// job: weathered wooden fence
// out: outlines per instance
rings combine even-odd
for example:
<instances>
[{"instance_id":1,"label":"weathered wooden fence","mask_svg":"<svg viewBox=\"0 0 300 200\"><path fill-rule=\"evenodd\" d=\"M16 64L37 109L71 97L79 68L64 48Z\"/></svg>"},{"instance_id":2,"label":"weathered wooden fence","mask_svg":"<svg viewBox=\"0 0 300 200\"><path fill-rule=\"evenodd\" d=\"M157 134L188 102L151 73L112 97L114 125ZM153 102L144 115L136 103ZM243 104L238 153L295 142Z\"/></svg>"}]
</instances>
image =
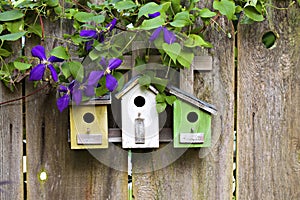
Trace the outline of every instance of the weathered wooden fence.
<instances>
[{"instance_id":1,"label":"weathered wooden fence","mask_svg":"<svg viewBox=\"0 0 300 200\"><path fill-rule=\"evenodd\" d=\"M237 41L217 32L218 27L208 31L208 39L215 47L202 53L212 56L213 70L205 72L194 72L194 94L199 98L214 104L218 109L218 115L213 117L212 126L212 144L211 148L189 149L178 159L170 165L158 170L152 171L152 166L161 161L151 156L141 158L133 154L132 161L133 199L185 199L216 200L231 199L233 186L234 128L236 124L237 130L237 152L236 195L238 199L290 199L295 200L300 199L300 35L300 8L296 5L287 9L269 8L267 21L250 25L238 24ZM45 89L22 100L0 106L0 182L9 180L10 184L0 185L0 199L5 200L26 198L30 200L49 199L128 199L128 173L107 167L85 150L71 150L68 141L68 112L58 113L55 102L55 91ZM26 82L13 93L0 84L0 103L5 101L29 94L35 89L31 83ZM71 31L66 24L53 23L45 20L45 34L59 36L64 32ZM266 49L262 42L262 35L269 31L278 31L279 37L274 48ZM223 17L216 20L223 29L234 35L233 25ZM26 42L25 54L29 56L31 48L41 42L32 38ZM51 49L60 42L50 38L45 41L46 49ZM271 1L276 7L288 7L289 1ZM234 52L235 42L237 42L238 64L236 69L234 61ZM27 160L27 172L24 176L22 157L26 154ZM127 154L118 158L123 166L127 166ZM48 175L46 180L40 180L39 175L44 172ZM26 139L26 149L23 149L23 139ZM107 155L114 161L114 155ZM146 168L150 172L144 172Z\"/></svg>"}]
</instances>

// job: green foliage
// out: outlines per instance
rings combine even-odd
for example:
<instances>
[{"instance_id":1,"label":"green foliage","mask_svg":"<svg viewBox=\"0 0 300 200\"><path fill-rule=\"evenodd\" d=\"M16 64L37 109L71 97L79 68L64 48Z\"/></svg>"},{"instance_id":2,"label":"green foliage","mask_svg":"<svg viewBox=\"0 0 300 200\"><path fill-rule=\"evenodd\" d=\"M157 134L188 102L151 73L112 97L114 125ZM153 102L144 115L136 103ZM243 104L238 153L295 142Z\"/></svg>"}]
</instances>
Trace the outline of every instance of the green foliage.
<instances>
[{"instance_id":1,"label":"green foliage","mask_svg":"<svg viewBox=\"0 0 300 200\"><path fill-rule=\"evenodd\" d=\"M190 25L192 23L190 19L190 15L188 11L182 11L184 12L180 12L175 15L174 19L170 24L171 26L178 27L182 28L183 27Z\"/></svg>"},{"instance_id":2,"label":"green foliage","mask_svg":"<svg viewBox=\"0 0 300 200\"><path fill-rule=\"evenodd\" d=\"M176 62L176 61L181 51L181 45L179 43L175 43L171 44L164 43L162 46L163 49L170 58L172 59L175 64Z\"/></svg>"},{"instance_id":3,"label":"green foliage","mask_svg":"<svg viewBox=\"0 0 300 200\"><path fill-rule=\"evenodd\" d=\"M234 16L235 12L235 3L233 1L227 0L222 0L220 1L214 1L213 4L213 8L217 10L222 14L226 16L229 20L236 19L235 14Z\"/></svg>"},{"instance_id":4,"label":"green foliage","mask_svg":"<svg viewBox=\"0 0 300 200\"><path fill-rule=\"evenodd\" d=\"M84 77L84 69L81 63L76 61L73 61L69 62L68 66L70 73L77 81L82 82Z\"/></svg>"},{"instance_id":5,"label":"green foliage","mask_svg":"<svg viewBox=\"0 0 300 200\"><path fill-rule=\"evenodd\" d=\"M139 10L138 14L138 18L142 17L143 16L148 17L148 14L153 14L151 13L159 12L162 8L162 7L154 2L150 2L142 6Z\"/></svg>"},{"instance_id":6,"label":"green foliage","mask_svg":"<svg viewBox=\"0 0 300 200\"><path fill-rule=\"evenodd\" d=\"M0 14L0 21L2 21L3 22L16 20L21 18L25 15L24 14L22 11L18 10L12 10L8 11L2 12Z\"/></svg>"},{"instance_id":7,"label":"green foliage","mask_svg":"<svg viewBox=\"0 0 300 200\"><path fill-rule=\"evenodd\" d=\"M50 54L53 56L57 57L58 58L66 60L69 59L69 56L65 48L61 46L59 46L51 50Z\"/></svg>"},{"instance_id":8,"label":"green foliage","mask_svg":"<svg viewBox=\"0 0 300 200\"><path fill-rule=\"evenodd\" d=\"M131 54L131 48L133 40L143 40L147 42L157 28L163 27L163 31L156 33L153 43L162 58L162 63L168 67L181 68L190 68L198 48L210 48L214 46L205 39L205 31L211 26L218 25L218 17L223 16L230 20L237 20L241 16L240 22L248 24L265 20L267 4L262 0L214 0L212 8L198 6L199 0L190 0L184 3L179 0L162 0L159 4L152 1L114 0L107 0L100 4L87 3L83 5L77 1L65 0L63 6L60 0L45 0L41 1L21 0L14 1L1 1L0 6L0 57L1 61L0 78L8 85L15 85L15 76L27 76L36 64L31 57L26 58L20 57L8 63L6 60L10 60L13 53L11 41L17 41L24 37L32 37L33 34L45 41L49 38L56 38L62 46L53 47L49 54L65 60L62 64L54 64L59 76L58 84L53 84L54 88L60 84L67 85L74 80L80 82L84 81L87 76L85 68L78 59L89 59L98 64L102 57L109 58L122 58L123 54ZM161 112L177 98L173 96L168 96L164 93L168 80L156 77L152 74L144 74L139 80L140 84L148 88L150 84L155 86L159 92L157 96L157 110ZM44 19L49 20L55 24L59 18L73 23L73 34L65 34L61 39L54 35L48 35L44 33ZM103 76L99 81L100 86L95 89L96 95L104 95L107 91L105 84L106 80ZM124 79L119 71L111 73L119 82L117 90L121 89ZM119 38L116 29L123 30L128 30L128 38ZM83 29L93 31L94 35L85 37L79 35ZM139 58L135 64L139 65L148 63L149 54L144 58ZM267 46L275 40L271 34L263 39ZM111 20L117 19L116 27L112 30ZM166 41L173 33L177 39L170 41ZM148 15L159 12L159 16L152 18ZM219 34L229 34L226 28ZM198 27L194 26L199 20L201 25ZM68 49L78 50L75 52Z\"/></svg>"},{"instance_id":9,"label":"green foliage","mask_svg":"<svg viewBox=\"0 0 300 200\"><path fill-rule=\"evenodd\" d=\"M149 30L157 28L163 25L165 22L164 18L162 16L158 16L158 17L152 19L144 20L142 24L139 28L145 30Z\"/></svg>"},{"instance_id":10,"label":"green foliage","mask_svg":"<svg viewBox=\"0 0 300 200\"><path fill-rule=\"evenodd\" d=\"M21 32L13 33L2 35L1 34L0 39L3 43L3 41L15 41L19 39L27 33L24 31Z\"/></svg>"}]
</instances>

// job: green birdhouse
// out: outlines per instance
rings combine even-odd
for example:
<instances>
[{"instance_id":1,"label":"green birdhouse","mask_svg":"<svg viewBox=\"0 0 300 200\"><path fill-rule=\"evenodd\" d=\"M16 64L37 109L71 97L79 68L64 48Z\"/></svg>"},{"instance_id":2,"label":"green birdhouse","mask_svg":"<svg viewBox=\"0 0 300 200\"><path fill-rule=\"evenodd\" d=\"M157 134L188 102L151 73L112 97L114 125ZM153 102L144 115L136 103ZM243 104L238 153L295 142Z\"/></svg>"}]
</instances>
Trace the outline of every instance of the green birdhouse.
<instances>
[{"instance_id":1,"label":"green birdhouse","mask_svg":"<svg viewBox=\"0 0 300 200\"><path fill-rule=\"evenodd\" d=\"M175 148L181 148L204 147L209 147L211 144L211 124L212 114L216 115L217 111L214 106L202 101L191 95L177 88L173 87L169 87L168 89L171 94L175 95L178 99L174 102L173 109L173 140Z\"/></svg>"}]
</instances>

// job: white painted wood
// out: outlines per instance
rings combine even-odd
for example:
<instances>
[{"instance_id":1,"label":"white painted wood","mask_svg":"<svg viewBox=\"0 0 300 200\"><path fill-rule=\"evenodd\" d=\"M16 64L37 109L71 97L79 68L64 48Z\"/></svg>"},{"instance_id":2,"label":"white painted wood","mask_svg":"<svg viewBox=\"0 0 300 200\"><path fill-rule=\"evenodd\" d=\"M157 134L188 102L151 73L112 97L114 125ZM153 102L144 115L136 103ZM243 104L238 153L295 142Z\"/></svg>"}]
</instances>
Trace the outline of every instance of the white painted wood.
<instances>
[{"instance_id":1,"label":"white painted wood","mask_svg":"<svg viewBox=\"0 0 300 200\"><path fill-rule=\"evenodd\" d=\"M146 89L142 89L140 85L136 85L122 97L121 103L122 117L122 148L159 148L159 127L158 114L156 110L156 101L155 97L156 97L154 93ZM145 137L145 144L136 144L135 137L135 120L139 117L144 119ZM143 106L139 107L134 103L135 100L138 96L144 99L145 103Z\"/></svg>"}]
</instances>

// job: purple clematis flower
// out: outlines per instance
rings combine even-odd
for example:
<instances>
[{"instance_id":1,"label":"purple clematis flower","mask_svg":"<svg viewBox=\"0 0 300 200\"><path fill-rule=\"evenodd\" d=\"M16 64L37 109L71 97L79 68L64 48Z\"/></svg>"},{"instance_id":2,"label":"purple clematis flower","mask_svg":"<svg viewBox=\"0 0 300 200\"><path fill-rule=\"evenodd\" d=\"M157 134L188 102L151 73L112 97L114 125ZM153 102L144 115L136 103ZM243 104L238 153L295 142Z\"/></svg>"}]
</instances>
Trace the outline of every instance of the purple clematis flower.
<instances>
[{"instance_id":1,"label":"purple clematis flower","mask_svg":"<svg viewBox=\"0 0 300 200\"><path fill-rule=\"evenodd\" d=\"M175 42L176 40L176 35L171 31L170 31L165 27L159 26L161 27L159 27L153 31L152 35L150 36L149 41L152 42L159 37L160 34L163 30L164 40L165 42L169 44L171 44Z\"/></svg>"},{"instance_id":2,"label":"purple clematis flower","mask_svg":"<svg viewBox=\"0 0 300 200\"><path fill-rule=\"evenodd\" d=\"M156 12L154 13L148 14L148 16L150 19L160 16L160 12Z\"/></svg>"},{"instance_id":3,"label":"purple clematis flower","mask_svg":"<svg viewBox=\"0 0 300 200\"><path fill-rule=\"evenodd\" d=\"M111 71L115 69L121 65L122 61L122 60L117 58L113 58L108 61L108 65L104 57L102 59L100 62L100 63L104 68L104 70L100 71L92 71L89 76L88 79L88 85L96 87L97 86L100 79L104 76L105 76L106 80L106 87L111 93L118 85L118 83L116 79L111 75Z\"/></svg>"},{"instance_id":4,"label":"purple clematis flower","mask_svg":"<svg viewBox=\"0 0 300 200\"><path fill-rule=\"evenodd\" d=\"M104 34L105 32L101 30L102 31L92 30L81 30L80 32L80 36L83 37L97 40L101 43L105 42L104 41ZM117 20L115 17L110 23L106 25L107 30L110 31L115 27ZM95 41L91 40L89 42L88 40L85 44L86 51L90 51L94 42Z\"/></svg>"},{"instance_id":5,"label":"purple clematis flower","mask_svg":"<svg viewBox=\"0 0 300 200\"><path fill-rule=\"evenodd\" d=\"M62 96L58 98L56 103L58 108L60 111L61 112L66 108L68 107L70 99L71 99L71 96L75 82L73 80L69 85L68 87L64 86L65 85L60 85L58 89L59 94L60 93L64 93L63 94Z\"/></svg>"},{"instance_id":6,"label":"purple clematis flower","mask_svg":"<svg viewBox=\"0 0 300 200\"><path fill-rule=\"evenodd\" d=\"M82 84L75 80L73 80L69 85L68 87L64 86L65 85L60 85L58 91L60 93L62 93L62 96L57 99L57 106L61 113L65 108L67 108L71 99L77 104L75 105L79 105L82 99L83 94L90 97L95 95L94 88L93 86L90 86L85 83Z\"/></svg>"},{"instance_id":7,"label":"purple clematis flower","mask_svg":"<svg viewBox=\"0 0 300 200\"><path fill-rule=\"evenodd\" d=\"M41 63L36 66L31 70L29 78L30 81L35 81L42 80L44 73L47 67L49 69L51 73L52 78L56 83L58 80L58 76L56 71L53 65L54 62L61 62L64 60L53 56L49 57L49 59L46 58L45 49L43 46L38 45L34 47L33 47L31 52L33 57L37 57L40 59Z\"/></svg>"},{"instance_id":8,"label":"purple clematis flower","mask_svg":"<svg viewBox=\"0 0 300 200\"><path fill-rule=\"evenodd\" d=\"M72 100L77 104L75 105L79 105L82 100L83 94L90 97L95 95L94 88L96 88L92 85L88 85L85 81L85 83L80 83L76 81L76 82L73 89L72 96Z\"/></svg>"},{"instance_id":9,"label":"purple clematis flower","mask_svg":"<svg viewBox=\"0 0 300 200\"><path fill-rule=\"evenodd\" d=\"M117 22L117 19L115 18L107 25L106 26L107 30L110 31L114 28Z\"/></svg>"}]
</instances>

